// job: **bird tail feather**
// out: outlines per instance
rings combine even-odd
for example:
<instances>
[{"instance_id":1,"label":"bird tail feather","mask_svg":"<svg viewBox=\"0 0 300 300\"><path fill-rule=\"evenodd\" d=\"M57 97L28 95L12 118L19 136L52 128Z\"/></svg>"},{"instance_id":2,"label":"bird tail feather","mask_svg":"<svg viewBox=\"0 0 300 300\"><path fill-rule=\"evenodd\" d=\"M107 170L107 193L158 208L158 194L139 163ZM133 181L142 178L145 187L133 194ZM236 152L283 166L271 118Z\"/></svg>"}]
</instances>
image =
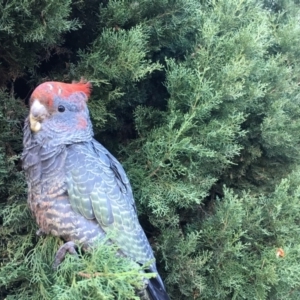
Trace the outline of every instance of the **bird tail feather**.
<instances>
[{"instance_id":1,"label":"bird tail feather","mask_svg":"<svg viewBox=\"0 0 300 300\"><path fill-rule=\"evenodd\" d=\"M157 276L153 278L150 279L147 287L147 291L151 300L170 300L170 299L166 291L161 278L158 273Z\"/></svg>"}]
</instances>

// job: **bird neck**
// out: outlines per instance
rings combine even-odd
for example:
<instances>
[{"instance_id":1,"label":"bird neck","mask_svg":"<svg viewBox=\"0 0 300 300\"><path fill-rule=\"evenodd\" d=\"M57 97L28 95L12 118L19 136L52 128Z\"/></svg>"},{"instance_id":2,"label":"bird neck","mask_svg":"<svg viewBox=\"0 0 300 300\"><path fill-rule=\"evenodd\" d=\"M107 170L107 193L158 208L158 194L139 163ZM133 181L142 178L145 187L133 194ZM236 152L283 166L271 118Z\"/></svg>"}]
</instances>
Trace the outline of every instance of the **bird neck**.
<instances>
[{"instance_id":1,"label":"bird neck","mask_svg":"<svg viewBox=\"0 0 300 300\"><path fill-rule=\"evenodd\" d=\"M65 146L77 143L88 142L92 140L94 135L91 122L90 122L85 130L79 130L70 134L69 132L61 133L57 134L49 124L45 123L42 128L39 132L32 132L30 128L30 123L28 118L24 122L23 137L23 142L24 148L39 144L45 147L56 147Z\"/></svg>"}]
</instances>

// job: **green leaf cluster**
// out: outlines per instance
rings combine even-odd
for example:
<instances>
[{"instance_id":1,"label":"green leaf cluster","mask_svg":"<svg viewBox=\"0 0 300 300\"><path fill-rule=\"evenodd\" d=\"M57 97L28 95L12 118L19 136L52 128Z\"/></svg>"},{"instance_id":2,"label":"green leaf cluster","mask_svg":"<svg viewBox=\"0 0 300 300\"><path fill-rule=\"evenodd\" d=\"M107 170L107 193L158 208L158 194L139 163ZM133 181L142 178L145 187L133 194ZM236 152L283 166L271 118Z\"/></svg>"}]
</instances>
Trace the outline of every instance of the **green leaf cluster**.
<instances>
[{"instance_id":1,"label":"green leaf cluster","mask_svg":"<svg viewBox=\"0 0 300 300\"><path fill-rule=\"evenodd\" d=\"M70 19L72 0L62 2L57 0L45 1L23 0L22 1L15 0L11 1L1 1L0 6L0 70L1 74L0 85L3 86L7 80L15 80L19 77L26 74L28 68L34 75L36 67L49 58L52 53L59 53L67 51L62 46L64 33L80 28L81 24L77 19Z\"/></svg>"}]
</instances>

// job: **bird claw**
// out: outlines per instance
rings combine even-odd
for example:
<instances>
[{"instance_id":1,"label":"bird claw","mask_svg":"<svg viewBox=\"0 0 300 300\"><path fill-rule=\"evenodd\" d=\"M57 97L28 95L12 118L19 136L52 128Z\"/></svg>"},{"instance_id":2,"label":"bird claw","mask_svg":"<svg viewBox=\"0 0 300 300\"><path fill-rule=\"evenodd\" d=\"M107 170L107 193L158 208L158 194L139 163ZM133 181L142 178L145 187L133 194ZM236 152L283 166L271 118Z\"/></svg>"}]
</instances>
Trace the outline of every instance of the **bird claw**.
<instances>
[{"instance_id":1,"label":"bird claw","mask_svg":"<svg viewBox=\"0 0 300 300\"><path fill-rule=\"evenodd\" d=\"M46 235L46 231L45 233L42 229L38 229L36 232L36 235L39 236L45 236Z\"/></svg>"},{"instance_id":2,"label":"bird claw","mask_svg":"<svg viewBox=\"0 0 300 300\"><path fill-rule=\"evenodd\" d=\"M67 251L68 252L73 255L76 255L77 257L76 247L77 247L75 243L71 241L69 241L61 246L58 250L55 256L55 259L53 265L53 269L57 269L57 268L64 259L66 255Z\"/></svg>"}]
</instances>

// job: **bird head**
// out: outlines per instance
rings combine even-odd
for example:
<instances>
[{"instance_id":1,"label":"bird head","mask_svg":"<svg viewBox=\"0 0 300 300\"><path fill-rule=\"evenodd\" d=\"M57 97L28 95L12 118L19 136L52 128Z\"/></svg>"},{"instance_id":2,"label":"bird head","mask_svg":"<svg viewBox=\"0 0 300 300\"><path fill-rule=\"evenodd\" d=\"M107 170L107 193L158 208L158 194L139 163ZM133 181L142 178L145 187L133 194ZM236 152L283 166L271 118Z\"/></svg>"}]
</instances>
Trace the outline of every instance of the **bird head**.
<instances>
[{"instance_id":1,"label":"bird head","mask_svg":"<svg viewBox=\"0 0 300 300\"><path fill-rule=\"evenodd\" d=\"M87 101L91 92L91 85L89 82L82 81L75 83L49 82L45 82L39 85L33 92L30 99L30 103L29 122L31 131L35 134L49 137L55 139L61 139L65 142L73 142L80 141L91 138L92 134L92 128L87 107Z\"/></svg>"}]
</instances>

